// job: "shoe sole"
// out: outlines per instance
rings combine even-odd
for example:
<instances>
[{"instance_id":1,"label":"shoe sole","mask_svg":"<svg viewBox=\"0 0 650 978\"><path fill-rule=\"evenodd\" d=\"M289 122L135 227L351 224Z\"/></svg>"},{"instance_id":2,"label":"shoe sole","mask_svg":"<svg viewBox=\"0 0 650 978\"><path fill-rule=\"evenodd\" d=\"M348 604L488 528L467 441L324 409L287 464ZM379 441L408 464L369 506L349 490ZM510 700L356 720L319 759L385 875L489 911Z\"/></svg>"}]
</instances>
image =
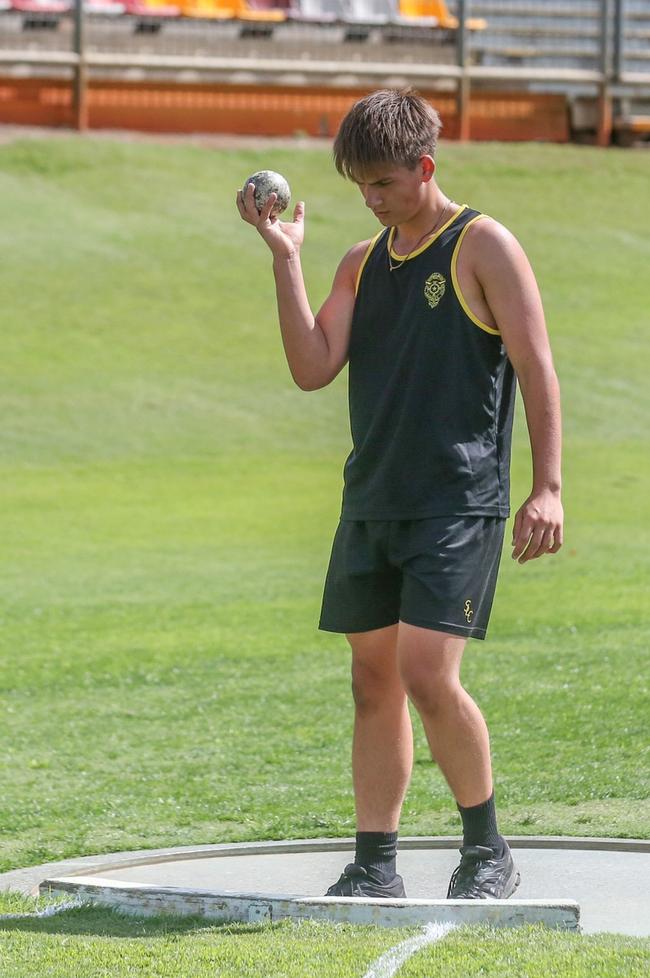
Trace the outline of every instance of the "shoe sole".
<instances>
[{"instance_id":1,"label":"shoe sole","mask_svg":"<svg viewBox=\"0 0 650 978\"><path fill-rule=\"evenodd\" d=\"M361 899L385 899L389 900L402 899L408 899L405 890L401 893L364 893L344 894L334 893L334 894L327 892L324 896L330 896L350 898L351 897Z\"/></svg>"},{"instance_id":2,"label":"shoe sole","mask_svg":"<svg viewBox=\"0 0 650 978\"><path fill-rule=\"evenodd\" d=\"M515 870L514 876L509 881L507 890L501 899L506 899L513 895L513 894L519 886L521 880L521 876L520 872Z\"/></svg>"}]
</instances>

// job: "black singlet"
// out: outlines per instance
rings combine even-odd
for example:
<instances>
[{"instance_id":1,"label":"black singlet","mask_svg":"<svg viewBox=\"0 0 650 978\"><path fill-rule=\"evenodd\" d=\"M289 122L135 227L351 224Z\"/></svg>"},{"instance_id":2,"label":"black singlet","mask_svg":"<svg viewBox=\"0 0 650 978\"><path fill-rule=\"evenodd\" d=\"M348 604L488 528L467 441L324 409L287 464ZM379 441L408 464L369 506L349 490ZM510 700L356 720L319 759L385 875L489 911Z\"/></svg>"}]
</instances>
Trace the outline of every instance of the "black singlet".
<instances>
[{"instance_id":1,"label":"black singlet","mask_svg":"<svg viewBox=\"0 0 650 978\"><path fill-rule=\"evenodd\" d=\"M395 231L386 228L371 242L360 272L349 345L349 403L353 448L345 464L342 520L404 520L449 515L509 516L509 471L512 421L515 396L515 376L498 331L482 323L469 309L457 283L456 264L458 252L468 225L484 216L463 205L429 242L413 253L401 266L390 271L388 251ZM393 254L393 266L402 260Z\"/></svg>"}]
</instances>

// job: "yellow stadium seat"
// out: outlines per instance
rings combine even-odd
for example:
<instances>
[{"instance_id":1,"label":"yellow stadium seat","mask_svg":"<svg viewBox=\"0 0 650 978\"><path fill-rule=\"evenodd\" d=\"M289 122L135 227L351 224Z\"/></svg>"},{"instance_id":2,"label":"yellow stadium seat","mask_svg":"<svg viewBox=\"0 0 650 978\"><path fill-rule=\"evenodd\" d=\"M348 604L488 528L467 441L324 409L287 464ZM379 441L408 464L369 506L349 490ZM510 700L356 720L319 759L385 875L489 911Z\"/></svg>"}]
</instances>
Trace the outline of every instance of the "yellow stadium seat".
<instances>
[{"instance_id":1,"label":"yellow stadium seat","mask_svg":"<svg viewBox=\"0 0 650 978\"><path fill-rule=\"evenodd\" d=\"M204 19L210 19L221 20L234 19L237 17L236 0L177 0L183 16Z\"/></svg>"},{"instance_id":2,"label":"yellow stadium seat","mask_svg":"<svg viewBox=\"0 0 650 978\"><path fill-rule=\"evenodd\" d=\"M447 29L458 29L458 19L449 12L445 0L399 0L399 12L402 17L416 20L436 22L439 27ZM482 30L487 26L487 22L481 18L468 18L466 23L469 30Z\"/></svg>"},{"instance_id":3,"label":"yellow stadium seat","mask_svg":"<svg viewBox=\"0 0 650 978\"><path fill-rule=\"evenodd\" d=\"M449 14L444 0L399 0L399 11L402 16L419 20L426 19L435 20L440 27L451 28L455 28L459 25L457 19Z\"/></svg>"}]
</instances>

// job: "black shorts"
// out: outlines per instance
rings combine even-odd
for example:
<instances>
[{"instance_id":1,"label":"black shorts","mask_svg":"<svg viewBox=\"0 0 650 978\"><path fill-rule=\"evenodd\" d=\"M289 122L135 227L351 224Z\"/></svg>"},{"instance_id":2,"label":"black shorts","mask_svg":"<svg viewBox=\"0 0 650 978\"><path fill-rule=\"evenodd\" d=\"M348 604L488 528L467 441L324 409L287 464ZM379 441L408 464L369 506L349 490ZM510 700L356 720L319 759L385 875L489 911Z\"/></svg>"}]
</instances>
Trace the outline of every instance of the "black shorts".
<instances>
[{"instance_id":1,"label":"black shorts","mask_svg":"<svg viewBox=\"0 0 650 978\"><path fill-rule=\"evenodd\" d=\"M503 545L505 519L498 517L466 516L447 516L426 519L391 521L341 521L336 532L326 579L319 627L323 630L347 633L362 632L389 626L401 620L406 623L466 637L485 638Z\"/></svg>"}]
</instances>

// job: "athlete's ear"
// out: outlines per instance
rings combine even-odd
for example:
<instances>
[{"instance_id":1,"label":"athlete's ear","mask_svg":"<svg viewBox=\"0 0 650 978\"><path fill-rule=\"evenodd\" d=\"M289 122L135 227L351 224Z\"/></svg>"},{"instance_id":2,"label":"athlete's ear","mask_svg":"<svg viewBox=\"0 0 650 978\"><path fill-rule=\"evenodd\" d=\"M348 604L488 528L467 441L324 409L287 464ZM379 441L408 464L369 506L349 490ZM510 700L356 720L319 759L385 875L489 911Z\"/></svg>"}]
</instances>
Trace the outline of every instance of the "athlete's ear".
<instances>
[{"instance_id":1,"label":"athlete's ear","mask_svg":"<svg viewBox=\"0 0 650 978\"><path fill-rule=\"evenodd\" d=\"M422 172L423 182L428 183L434 175L436 167L435 161L430 155L425 155L420 158L420 163Z\"/></svg>"}]
</instances>

